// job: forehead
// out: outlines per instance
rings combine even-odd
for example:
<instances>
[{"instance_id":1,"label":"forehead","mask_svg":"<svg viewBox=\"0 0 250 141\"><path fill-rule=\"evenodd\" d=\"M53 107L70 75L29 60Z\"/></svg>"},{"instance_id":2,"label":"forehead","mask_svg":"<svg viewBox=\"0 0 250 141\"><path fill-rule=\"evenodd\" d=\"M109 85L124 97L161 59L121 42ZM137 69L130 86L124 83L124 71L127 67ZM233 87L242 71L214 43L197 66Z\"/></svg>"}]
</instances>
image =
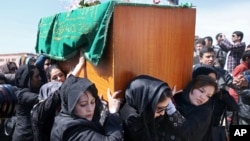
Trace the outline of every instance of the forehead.
<instances>
[{"instance_id":1,"label":"forehead","mask_svg":"<svg viewBox=\"0 0 250 141\"><path fill-rule=\"evenodd\" d=\"M62 73L62 71L61 70L57 68L54 68L51 70L51 74L55 74Z\"/></svg>"},{"instance_id":2,"label":"forehead","mask_svg":"<svg viewBox=\"0 0 250 141\"><path fill-rule=\"evenodd\" d=\"M79 99L79 101L86 101L94 99L94 98L91 92L90 91L86 91L84 92L80 92L82 93Z\"/></svg>"},{"instance_id":3,"label":"forehead","mask_svg":"<svg viewBox=\"0 0 250 141\"><path fill-rule=\"evenodd\" d=\"M207 52L203 53L203 56L202 57L210 56L214 56L216 54L213 52Z\"/></svg>"}]
</instances>

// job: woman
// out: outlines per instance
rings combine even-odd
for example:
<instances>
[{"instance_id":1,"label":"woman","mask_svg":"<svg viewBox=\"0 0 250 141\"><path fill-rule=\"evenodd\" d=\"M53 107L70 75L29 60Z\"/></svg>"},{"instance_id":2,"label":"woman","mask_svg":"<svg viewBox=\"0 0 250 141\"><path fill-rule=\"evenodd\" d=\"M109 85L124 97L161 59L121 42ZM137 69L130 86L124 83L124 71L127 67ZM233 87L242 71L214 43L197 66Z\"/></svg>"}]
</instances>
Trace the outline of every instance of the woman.
<instances>
[{"instance_id":1,"label":"woman","mask_svg":"<svg viewBox=\"0 0 250 141\"><path fill-rule=\"evenodd\" d=\"M62 85L60 89L61 101L62 101L61 106L62 108L60 112L55 118L54 124L52 128L50 140L53 141L98 141L121 141L123 138L120 116L117 112L119 108L120 104L119 100L117 99L119 92L115 92L112 97L109 95L109 108L108 106L110 112L107 117L103 125L100 122L101 110L103 106L101 101L97 94L97 90L94 84L85 78L81 78L70 75L65 81ZM110 92L107 94L110 95Z\"/></svg>"},{"instance_id":2,"label":"woman","mask_svg":"<svg viewBox=\"0 0 250 141\"><path fill-rule=\"evenodd\" d=\"M15 129L12 138L13 136L13 141L33 141L33 134L31 125L30 114L31 110L36 103L38 103L38 93L42 83L41 84L41 79L38 68L36 66L32 65L23 65L17 70L15 79L15 83L18 89L16 92L18 103L16 107L16 117L17 117Z\"/></svg>"},{"instance_id":3,"label":"woman","mask_svg":"<svg viewBox=\"0 0 250 141\"><path fill-rule=\"evenodd\" d=\"M75 76L79 76L82 69L85 65L85 59L81 50L80 49L79 55L79 59L77 63L77 64L74 65L74 62L73 65L75 67L70 68L70 70L64 70L63 72L63 69L61 64L60 67L58 64L54 64L49 67L47 71L47 78L49 82L53 81L57 81L64 82L68 75L69 76L71 74ZM69 66L67 65L65 66L63 66L67 68ZM59 62L58 62L59 64L61 63Z\"/></svg>"},{"instance_id":4,"label":"woman","mask_svg":"<svg viewBox=\"0 0 250 141\"><path fill-rule=\"evenodd\" d=\"M180 128L178 128L174 134L179 138L184 141L210 141L211 139L211 125L214 106L213 102L210 102L212 98L217 91L217 84L215 80L215 79L210 76L206 75L199 75L193 78L193 79L183 91L183 92L179 93L174 96L174 100L176 107L176 108L186 119L186 120L182 125ZM171 128L168 130L172 130Z\"/></svg>"},{"instance_id":5,"label":"woman","mask_svg":"<svg viewBox=\"0 0 250 141\"><path fill-rule=\"evenodd\" d=\"M36 59L35 66L37 66L39 71L40 72L43 84L47 83L48 81L46 74L47 71L51 64L51 59L48 57L42 54Z\"/></svg>"},{"instance_id":6,"label":"woman","mask_svg":"<svg viewBox=\"0 0 250 141\"><path fill-rule=\"evenodd\" d=\"M134 78L128 85L125 92L125 103L120 112L123 121L124 129L124 141L162 141L166 140L171 139L171 135L166 132L167 125L172 126L175 128L179 127L185 120L179 113L175 108L172 102L171 103L171 98L173 95L170 88L168 84L158 79L151 76L145 75L141 75Z\"/></svg>"}]
</instances>

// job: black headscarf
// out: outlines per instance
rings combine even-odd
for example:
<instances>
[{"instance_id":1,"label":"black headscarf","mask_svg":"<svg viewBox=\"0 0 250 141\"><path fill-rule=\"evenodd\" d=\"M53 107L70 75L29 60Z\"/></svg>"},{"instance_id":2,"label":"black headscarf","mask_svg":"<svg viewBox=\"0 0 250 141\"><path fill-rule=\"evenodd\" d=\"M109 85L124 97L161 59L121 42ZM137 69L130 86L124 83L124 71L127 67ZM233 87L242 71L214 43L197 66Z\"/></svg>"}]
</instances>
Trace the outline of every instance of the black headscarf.
<instances>
[{"instance_id":1,"label":"black headscarf","mask_svg":"<svg viewBox=\"0 0 250 141\"><path fill-rule=\"evenodd\" d=\"M164 91L169 91L171 92L169 85L167 83L160 80L151 76L145 75L142 75L135 77L129 84L126 89L125 94L125 98L126 102L125 107L128 105L135 109L130 111L133 112L131 113L124 113L121 115L124 120L125 118L125 120L131 116L140 116L143 121L144 127L146 132L148 132L144 135L147 136L148 140L157 140L156 121L154 118L154 114L158 103L160 99L160 98Z\"/></svg>"},{"instance_id":2,"label":"black headscarf","mask_svg":"<svg viewBox=\"0 0 250 141\"><path fill-rule=\"evenodd\" d=\"M194 78L199 75L207 75L211 73L215 73L217 78L217 75L218 77L216 70L215 71L214 67L207 65L199 65L201 66L197 66L196 69L195 67L192 74L192 78Z\"/></svg>"},{"instance_id":3,"label":"black headscarf","mask_svg":"<svg viewBox=\"0 0 250 141\"><path fill-rule=\"evenodd\" d=\"M74 113L74 109L79 99L83 92L84 92L87 90L89 90L92 94L95 99L96 103L95 111L93 119L93 121L98 121L100 118L100 112L101 102L99 97L98 96L98 92L96 88L94 83L93 83L89 80L85 78L76 77L72 75L70 75L64 82L61 87L60 90L61 99L62 103L62 110L61 112L63 113L71 116L73 117L77 116Z\"/></svg>"},{"instance_id":4,"label":"black headscarf","mask_svg":"<svg viewBox=\"0 0 250 141\"><path fill-rule=\"evenodd\" d=\"M155 109L160 97L164 91L168 89L170 90L169 86L167 83L160 80L156 78L146 75L140 75L131 81L131 82L127 87L125 93L125 98L128 104L137 110L139 113L140 114L148 110L149 110L154 113ZM155 115L151 115L152 117ZM146 109L149 108L151 109Z\"/></svg>"},{"instance_id":5,"label":"black headscarf","mask_svg":"<svg viewBox=\"0 0 250 141\"><path fill-rule=\"evenodd\" d=\"M24 66L20 66L16 72L15 79L15 85L19 88L30 88L30 79L32 78L34 71L35 68L37 68L33 65L22 65Z\"/></svg>"}]
</instances>

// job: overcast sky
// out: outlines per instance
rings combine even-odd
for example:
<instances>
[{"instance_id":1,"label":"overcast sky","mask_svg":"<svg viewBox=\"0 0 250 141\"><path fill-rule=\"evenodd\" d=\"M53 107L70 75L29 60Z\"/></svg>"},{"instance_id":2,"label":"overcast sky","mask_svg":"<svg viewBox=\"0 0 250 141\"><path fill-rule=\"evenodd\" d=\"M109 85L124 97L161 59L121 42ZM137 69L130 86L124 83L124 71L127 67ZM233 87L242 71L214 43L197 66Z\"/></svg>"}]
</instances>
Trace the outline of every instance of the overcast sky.
<instances>
[{"instance_id":1,"label":"overcast sky","mask_svg":"<svg viewBox=\"0 0 250 141\"><path fill-rule=\"evenodd\" d=\"M50 16L60 12L65 12L65 8L61 5L68 3L68 0L25 0L21 1L19 0L15 1L11 0L2 0L0 6L0 38L0 54L11 53L17 53L24 52L35 53L36 33L37 35L38 23L40 18ZM208 35L213 37L220 32L225 33L227 37L231 39L231 35L233 31L237 30L241 30L244 34L244 40L246 44L250 44L250 19L247 11L250 7L250 0L187 0L180 0L180 3L191 2L195 6L196 10L196 30L195 28L196 35L203 37Z\"/></svg>"}]
</instances>

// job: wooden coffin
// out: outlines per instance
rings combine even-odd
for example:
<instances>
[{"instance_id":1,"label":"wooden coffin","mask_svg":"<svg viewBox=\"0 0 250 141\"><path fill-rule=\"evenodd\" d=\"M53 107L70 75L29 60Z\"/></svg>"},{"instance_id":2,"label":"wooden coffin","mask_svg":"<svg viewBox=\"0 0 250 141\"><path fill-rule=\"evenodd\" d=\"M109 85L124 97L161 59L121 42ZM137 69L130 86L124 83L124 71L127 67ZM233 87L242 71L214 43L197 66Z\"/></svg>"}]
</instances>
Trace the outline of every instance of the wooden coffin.
<instances>
[{"instance_id":1,"label":"wooden coffin","mask_svg":"<svg viewBox=\"0 0 250 141\"><path fill-rule=\"evenodd\" d=\"M165 81L172 87L176 85L178 90L186 86L186 85L191 78L193 59L193 55L195 31L195 26L196 10L192 8L164 7L155 6L133 5L116 5L114 11L109 28L107 44L105 48L103 57L100 62L96 67L87 61L86 70L83 70L80 76L85 76L95 83L99 91L99 94L104 94L104 98L106 98L106 91L108 87L113 91L122 89L124 91L126 86L131 79L136 76L142 74L147 74L156 77Z\"/></svg>"}]
</instances>

